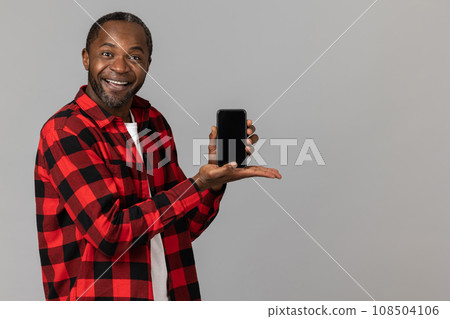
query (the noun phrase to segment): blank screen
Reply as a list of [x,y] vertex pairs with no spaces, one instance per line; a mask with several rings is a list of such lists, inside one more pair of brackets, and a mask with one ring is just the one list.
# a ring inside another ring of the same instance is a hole
[[245,110],[219,110],[217,115],[218,137],[217,150],[219,167],[235,160],[240,168],[246,166],[246,158],[245,143],[241,141],[246,139],[246,114]]

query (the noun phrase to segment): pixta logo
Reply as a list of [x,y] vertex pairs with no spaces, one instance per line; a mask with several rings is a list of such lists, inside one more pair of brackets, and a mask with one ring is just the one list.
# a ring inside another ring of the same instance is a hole
[[[296,160],[294,164],[296,166],[302,166],[306,162],[314,162],[319,166],[325,166],[326,164],[314,140],[310,138],[306,138],[303,142]],[[279,165],[284,166],[288,166],[288,147],[294,147],[300,144],[297,138],[271,138],[269,141],[270,146],[279,147]],[[193,160],[192,158],[193,165],[201,165],[201,156],[208,160],[208,154],[203,153],[201,148],[210,144],[209,139],[194,139],[193,142]],[[268,139],[259,139],[258,143],[254,145],[252,153],[248,160],[247,164],[249,164],[253,161],[258,165],[265,166],[267,164],[263,157],[259,152]],[[217,146],[221,145],[220,140],[216,140]],[[245,140],[243,140],[244,144]]]
[[134,141],[133,136],[126,141],[126,165],[131,168],[135,167],[139,171],[143,172],[145,169],[147,174],[153,175],[153,168],[160,168],[170,162],[171,158],[171,146],[170,142],[172,137],[166,135],[162,136],[159,132],[153,132],[147,128],[139,132]]

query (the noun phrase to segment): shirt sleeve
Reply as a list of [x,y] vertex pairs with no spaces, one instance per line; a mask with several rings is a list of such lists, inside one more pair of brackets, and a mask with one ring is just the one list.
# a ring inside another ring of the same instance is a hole
[[161,192],[151,198],[124,209],[120,209],[119,192],[112,176],[103,159],[79,137],[62,129],[53,129],[46,132],[45,136],[41,133],[39,145],[39,150],[45,164],[46,178],[60,196],[69,215],[86,240],[106,255],[113,256],[126,251],[138,239],[146,233],[151,237],[162,231],[170,223],[182,217],[187,213],[198,207],[201,202],[201,196],[194,184],[193,179],[185,179],[169,190]]
[[220,202],[223,197],[227,184],[224,184],[221,190],[217,192],[213,191],[212,189],[208,189],[202,192],[201,195],[202,199],[200,205],[192,210],[185,215],[188,220],[189,228],[191,236],[192,241],[199,237],[202,232],[209,226],[216,217],[218,213],[219,209]]
[[[217,192],[210,189],[204,190],[201,194],[201,199],[199,205],[190,210],[185,216],[187,220],[191,238],[192,241],[199,237],[202,232],[208,227],[218,214],[220,202],[223,197],[227,184],[224,184],[221,190]],[[164,118],[165,125],[168,133],[171,138],[172,144],[171,146],[172,150],[171,160],[172,158],[176,172],[175,173],[179,180],[185,180],[186,176],[180,167],[178,161],[176,147],[170,126]],[[196,184],[193,185],[199,190]]]

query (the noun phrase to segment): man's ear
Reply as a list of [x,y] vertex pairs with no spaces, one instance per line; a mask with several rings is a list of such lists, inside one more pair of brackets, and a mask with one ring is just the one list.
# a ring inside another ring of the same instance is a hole
[[149,59],[149,62],[146,68],[146,72],[148,73],[149,69],[149,67],[152,61],[151,56]]
[[83,48],[82,51],[82,60],[85,70],[88,71],[89,69],[89,56],[87,51],[86,48]]

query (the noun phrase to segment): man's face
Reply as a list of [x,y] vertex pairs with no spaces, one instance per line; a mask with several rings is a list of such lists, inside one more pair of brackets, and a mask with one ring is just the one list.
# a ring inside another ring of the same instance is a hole
[[139,24],[130,22],[120,21],[108,21],[102,25],[104,31],[100,28],[98,36],[92,43],[88,53],[84,48],[82,53],[83,57],[83,63],[88,73],[88,89],[90,87],[100,101],[110,108],[119,108],[126,104],[139,90],[142,86],[145,80],[145,76],[150,64],[149,57],[149,53],[144,30]]

